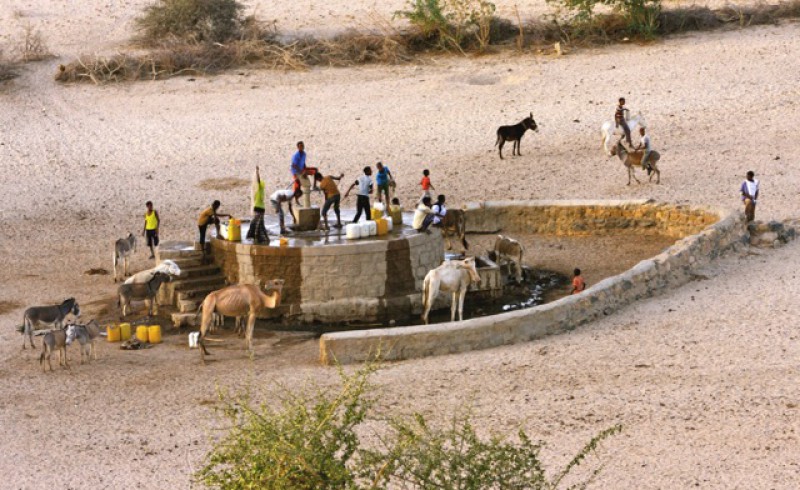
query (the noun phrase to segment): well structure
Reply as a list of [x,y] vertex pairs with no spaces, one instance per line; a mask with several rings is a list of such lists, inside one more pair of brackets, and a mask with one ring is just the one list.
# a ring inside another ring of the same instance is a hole
[[[293,325],[305,325],[317,323],[338,324],[349,322],[388,324],[391,320],[404,321],[415,311],[420,311],[420,293],[424,278],[428,271],[440,265],[444,257],[443,241],[439,230],[433,230],[430,234],[416,232],[406,223],[390,231],[387,235],[348,240],[342,230],[301,232],[293,234],[283,247],[275,237],[269,245],[259,245],[248,241],[234,242],[217,239],[211,240],[212,253],[229,284],[252,283],[278,278],[285,280],[281,306],[272,314]],[[243,224],[242,236],[246,235],[247,224]]]

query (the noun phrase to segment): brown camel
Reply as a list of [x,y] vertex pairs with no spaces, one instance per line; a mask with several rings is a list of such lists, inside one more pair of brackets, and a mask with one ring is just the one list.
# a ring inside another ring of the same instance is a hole
[[264,293],[258,286],[250,284],[233,285],[213,292],[206,296],[202,305],[202,319],[199,340],[199,345],[202,359],[205,363],[205,355],[209,354],[203,343],[204,336],[211,326],[215,314],[224,316],[243,317],[247,315],[248,319],[245,337],[246,347],[248,351],[252,352],[252,337],[256,316],[264,309],[275,309],[280,303],[284,280],[275,280],[267,282],[265,288],[273,290],[268,294]]

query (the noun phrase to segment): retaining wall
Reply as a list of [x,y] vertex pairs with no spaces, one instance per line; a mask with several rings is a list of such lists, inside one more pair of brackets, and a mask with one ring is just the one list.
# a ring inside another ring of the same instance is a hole
[[548,335],[573,329],[602,315],[606,315],[636,300],[653,295],[666,288],[681,286],[691,280],[694,270],[704,265],[735,244],[747,242],[748,236],[741,211],[654,203],[650,201],[528,201],[524,202],[490,202],[468,205],[467,210],[467,229],[474,232],[518,231],[555,235],[660,234],[675,237],[677,242],[661,254],[642,261],[628,271],[601,281],[581,293],[533,308],[463,321],[422,326],[330,333],[320,338],[320,360],[324,363],[351,363],[365,360],[379,351],[384,360],[397,360],[461,352],[532,340]]

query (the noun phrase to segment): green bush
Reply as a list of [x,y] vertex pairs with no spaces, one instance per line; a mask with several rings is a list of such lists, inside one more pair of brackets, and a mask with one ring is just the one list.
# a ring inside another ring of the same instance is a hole
[[143,15],[135,20],[141,32],[141,37],[145,42],[154,43],[175,38],[182,40],[201,42],[217,42],[222,43],[237,38],[240,34],[243,23],[242,13],[244,6],[236,0],[158,0],[153,4],[146,8]]
[[[368,377],[375,369],[369,366],[350,376],[340,370],[341,387],[337,394],[318,389],[311,394],[285,393],[277,410],[264,403],[254,408],[247,396],[233,398],[221,395],[223,420],[229,424],[226,435],[214,444],[203,467],[196,474],[197,480],[208,487],[224,489],[325,490],[343,489],[354,490],[398,488],[459,490],[478,489],[535,489],[549,490],[561,488],[562,480],[590,454],[602,440],[622,429],[618,426],[604,431],[590,441],[569,464],[552,478],[548,478],[539,454],[542,444],[534,442],[524,431],[519,431],[517,443],[501,437],[480,438],[474,429],[469,416],[456,416],[446,429],[433,428],[422,415],[390,421],[388,435],[381,437],[383,448],[365,449],[359,438],[374,402],[368,394]],[[587,485],[600,470],[596,469],[578,485]]]
[[584,24],[587,30],[591,30],[591,25],[598,21],[593,9],[598,5],[605,5],[610,7],[624,19],[629,34],[649,38],[655,37],[658,30],[662,4],[661,0],[546,0],[550,3],[557,3],[575,14],[575,21],[579,24]]
[[408,0],[407,10],[399,10],[394,13],[394,17],[404,18],[418,31],[418,35],[427,40],[442,50],[457,50],[462,52],[466,48],[473,46],[482,51],[490,44],[492,27],[496,8],[494,4],[486,0]]

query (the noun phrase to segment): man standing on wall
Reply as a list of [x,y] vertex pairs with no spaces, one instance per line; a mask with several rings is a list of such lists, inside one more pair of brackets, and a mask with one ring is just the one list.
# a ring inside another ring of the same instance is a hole
[[304,143],[300,140],[297,144],[297,152],[292,156],[291,171],[294,179],[299,183],[303,193],[303,208],[310,208],[310,194],[311,182],[308,176],[315,174],[315,170],[306,166],[306,153],[304,150]]
[[748,171],[746,175],[746,179],[741,186],[740,191],[745,207],[746,222],[750,222],[754,221],[756,204],[759,196],[759,181],[754,178],[754,171]]
[[149,259],[155,259],[155,248],[158,247],[159,241],[159,234],[160,218],[158,212],[154,210],[152,201],[147,201],[146,206],[145,221],[143,234],[146,238],[147,245],[151,252]]

